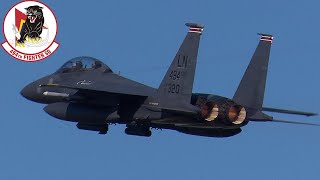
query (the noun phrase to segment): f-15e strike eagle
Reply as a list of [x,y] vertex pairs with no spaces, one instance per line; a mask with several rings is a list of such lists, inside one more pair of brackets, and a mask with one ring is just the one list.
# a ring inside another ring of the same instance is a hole
[[111,69],[101,61],[90,57],[78,57],[70,60],[54,73],[33,82],[25,87],[21,92],[22,96],[32,101],[49,104],[43,108],[48,114],[56,118],[68,121],[76,122],[79,129],[95,131],[105,135],[108,130],[108,125],[114,123],[126,125],[125,134],[151,137],[151,128],[176,130],[183,133],[201,136],[216,137],[228,137],[233,136],[241,132],[241,128],[251,121],[260,121],[281,122],[298,124],[317,125],[308,123],[276,120],[264,113],[265,111],[312,116],[317,114],[312,113],[263,107],[263,103],[270,51],[273,35],[259,34],[261,38],[250,63],[232,99],[216,95],[197,93],[192,92],[197,61],[199,42],[204,26],[193,23],[187,23],[189,30],[180,48],[174,58],[158,89],[142,84],[113,73]]

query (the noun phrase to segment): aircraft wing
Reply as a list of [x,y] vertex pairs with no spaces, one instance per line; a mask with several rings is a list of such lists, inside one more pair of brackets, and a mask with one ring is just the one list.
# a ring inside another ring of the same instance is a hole
[[48,87],[63,88],[79,90],[86,93],[108,93],[126,95],[139,96],[146,97],[154,93],[155,89],[151,87],[142,84],[125,78],[115,74],[111,74],[109,75],[104,77],[99,80],[94,80],[96,81],[91,80],[69,81],[64,82],[55,84],[44,84],[39,86],[42,87]]

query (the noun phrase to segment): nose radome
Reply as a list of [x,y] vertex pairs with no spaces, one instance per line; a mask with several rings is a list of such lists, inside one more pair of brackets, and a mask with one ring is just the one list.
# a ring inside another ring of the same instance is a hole
[[33,88],[31,84],[30,84],[26,86],[21,90],[20,94],[27,99],[30,100],[32,99],[32,96],[36,90]]

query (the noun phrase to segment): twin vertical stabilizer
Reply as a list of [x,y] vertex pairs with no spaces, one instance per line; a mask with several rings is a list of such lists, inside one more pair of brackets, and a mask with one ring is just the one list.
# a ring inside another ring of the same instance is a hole
[[268,34],[263,34],[259,33],[261,36],[260,41],[256,49],[249,65],[247,68],[245,73],[241,81],[233,98],[235,102],[240,104],[245,107],[253,113],[256,113],[253,111],[261,111],[263,103],[267,76],[269,60],[271,45],[273,40],[273,36]]
[[172,106],[173,103],[177,101],[190,104],[195,74],[200,37],[203,31],[204,26],[199,24],[192,23],[188,23],[185,25],[189,27],[189,31],[180,47],[171,64],[160,85],[157,91],[156,96],[162,106]]

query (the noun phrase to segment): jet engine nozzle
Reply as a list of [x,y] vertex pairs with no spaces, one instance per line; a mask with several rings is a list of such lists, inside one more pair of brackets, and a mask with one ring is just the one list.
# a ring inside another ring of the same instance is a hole
[[224,97],[205,94],[194,94],[193,98],[191,103],[194,105],[199,107],[200,109],[199,115],[200,119],[205,120],[203,121],[211,122],[215,121],[223,123],[227,125],[239,125],[243,123],[246,119],[247,114],[246,109],[242,106],[236,103],[232,100]]
[[208,102],[200,107],[201,111],[201,117],[207,121],[212,122],[210,121],[214,121],[217,118],[219,114],[219,110],[218,105],[212,102]]
[[232,124],[238,125],[244,122],[247,114],[245,109],[243,106],[239,105],[232,101],[227,101],[220,105],[218,118],[222,120],[224,123],[229,124],[231,123]]
[[232,124],[237,124],[235,125],[243,123],[246,117],[246,112],[245,108],[239,105],[233,105],[235,106],[231,106],[228,113],[228,118]]

